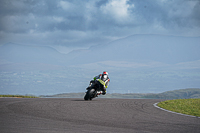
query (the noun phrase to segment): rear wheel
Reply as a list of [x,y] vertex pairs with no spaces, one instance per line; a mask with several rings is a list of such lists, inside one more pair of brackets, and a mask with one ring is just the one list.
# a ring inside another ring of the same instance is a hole
[[93,89],[89,89],[86,93],[85,98],[84,96],[84,100],[92,100],[95,90]]

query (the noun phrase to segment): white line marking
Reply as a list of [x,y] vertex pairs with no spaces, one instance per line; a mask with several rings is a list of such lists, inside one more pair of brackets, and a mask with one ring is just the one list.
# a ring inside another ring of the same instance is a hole
[[200,118],[200,117],[196,116],[188,115],[184,114],[171,111],[167,110],[157,106],[158,103],[154,103],[154,105],[153,103],[154,107],[158,108],[167,112],[168,112],[181,115],[186,116],[198,118]]

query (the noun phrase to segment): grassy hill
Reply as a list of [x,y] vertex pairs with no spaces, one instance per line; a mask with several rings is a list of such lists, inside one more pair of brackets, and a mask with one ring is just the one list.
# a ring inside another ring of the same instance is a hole
[[192,89],[183,89],[171,91],[169,91],[157,94],[150,94],[145,97],[147,98],[151,98],[166,99],[183,99],[196,98],[200,98],[200,89],[194,88]]
[[[134,98],[141,98],[141,99],[145,98],[150,99],[183,99],[196,98],[200,98],[200,89],[195,88],[191,88],[189,89],[183,89],[171,91],[169,91],[161,93],[133,93],[123,94],[115,93],[103,95],[99,96],[101,98],[129,98],[127,99]],[[83,98],[85,94],[86,93],[66,93],[62,94],[51,95],[43,96],[40,97],[55,97],[72,98]]]

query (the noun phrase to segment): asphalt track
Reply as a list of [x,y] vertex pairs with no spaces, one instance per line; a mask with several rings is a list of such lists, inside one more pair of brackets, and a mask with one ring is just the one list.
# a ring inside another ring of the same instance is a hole
[[98,98],[91,101],[85,101],[81,99],[53,98],[23,99],[25,98],[0,98],[0,133],[127,133],[194,133],[200,133],[200,119],[198,118],[184,116],[171,113],[162,110],[154,107],[153,104],[161,101],[162,100],[139,99],[102,99]]

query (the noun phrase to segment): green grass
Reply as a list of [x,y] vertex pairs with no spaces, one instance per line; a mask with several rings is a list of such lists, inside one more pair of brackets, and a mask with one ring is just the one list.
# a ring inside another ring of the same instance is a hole
[[198,116],[200,117],[200,99],[177,99],[175,100],[169,100],[158,103],[159,108],[160,107],[171,111],[180,113],[189,115]]
[[0,97],[11,97],[15,98],[13,97],[18,98],[39,98],[35,96],[31,96],[25,95],[27,96],[21,95],[0,95]]

